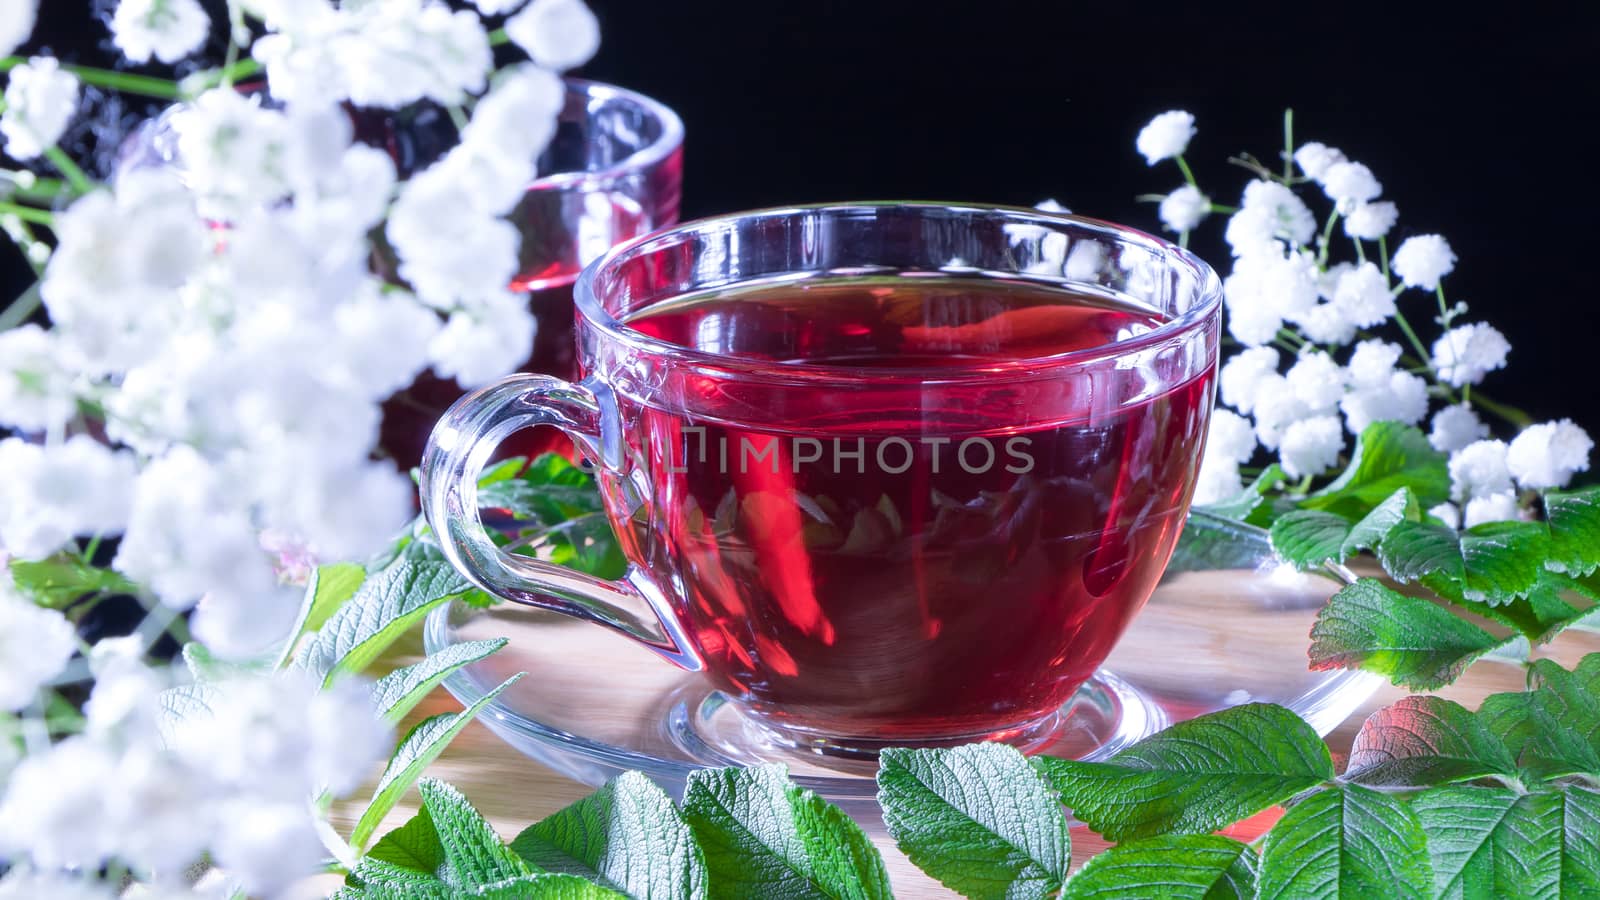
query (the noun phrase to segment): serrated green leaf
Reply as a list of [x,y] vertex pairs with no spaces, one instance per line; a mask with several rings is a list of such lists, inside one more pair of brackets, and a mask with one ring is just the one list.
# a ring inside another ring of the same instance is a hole
[[484,468],[478,479],[478,485],[480,489],[496,483],[513,479],[522,473],[530,464],[528,457],[516,456],[492,463]]
[[1232,498],[1215,503],[1196,505],[1195,510],[1210,515],[1241,522],[1246,522],[1262,503],[1266,494],[1285,481],[1286,477],[1280,465],[1274,462],[1268,466],[1248,485]]
[[880,854],[859,826],[845,814],[812,792],[792,785],[783,766],[767,764],[744,769],[711,769],[694,771],[688,778],[683,807],[684,816],[703,852],[708,874],[708,895],[712,898],[834,898],[860,900],[891,897],[887,873]]
[[1388,676],[1395,684],[1418,690],[1432,690],[1451,682],[1475,659],[1510,640],[1497,637],[1426,600],[1405,596],[1374,579],[1363,578],[1337,592],[1319,613],[1312,629],[1309,656],[1312,669],[1359,668]]
[[446,560],[416,557],[403,553],[395,562],[365,580],[350,599],[337,609],[297,656],[294,665],[329,683],[340,677],[361,672],[381,655],[383,651],[435,608],[472,589]]
[[1231,520],[1218,518],[1200,511],[1194,511],[1188,518],[1173,554],[1163,574],[1163,579],[1191,571],[1209,571],[1256,567],[1259,562],[1259,543],[1262,533],[1259,529]]
[[459,888],[472,889],[498,884],[532,874],[531,870],[502,840],[494,829],[456,788],[436,779],[422,779],[418,784],[420,795],[435,829],[444,854],[448,882]]
[[1584,736],[1559,718],[1564,705],[1548,691],[1496,693],[1484,699],[1477,714],[1489,730],[1503,741],[1515,760],[1525,779],[1531,782],[1573,775],[1585,775],[1600,779],[1600,755]]
[[1600,485],[1570,492],[1553,491],[1545,493],[1543,500],[1551,542],[1550,553],[1546,565],[1553,570],[1573,575],[1588,575],[1600,567]]
[[1346,785],[1338,789],[1322,791],[1292,806],[1266,836],[1258,877],[1258,895],[1262,900],[1316,898],[1364,900],[1377,897],[1418,900],[1432,896],[1433,878],[1426,837],[1415,813],[1400,799],[1356,785]]
[[8,563],[11,577],[17,590],[41,607],[64,609],[80,597],[89,594],[139,594],[138,586],[115,570],[94,567],[77,555],[63,552],[37,561],[13,559]]
[[1267,704],[1245,704],[1178,723],[1098,763],[1039,757],[1033,762],[1043,771],[1079,820],[1110,840],[1120,841],[1166,833],[1208,833],[1256,813],[1335,777],[1327,746],[1309,725],[1285,708]]
[[464,642],[450,645],[413,665],[396,670],[375,683],[371,690],[375,710],[390,725],[398,724],[411,709],[454,672],[466,666],[486,658],[503,648],[508,643],[505,638],[491,640]]
[[1461,554],[1459,537],[1454,530],[1442,525],[1404,520],[1395,524],[1379,544],[1377,550],[1379,561],[1387,573],[1400,582],[1407,583],[1431,576],[1460,581],[1464,576],[1464,564]]
[[1465,599],[1462,584],[1446,579],[1423,578],[1422,583],[1441,596],[1471,612],[1515,629],[1533,644],[1546,643],[1564,629],[1581,623],[1592,611],[1579,611],[1562,598],[1564,576],[1546,571],[1540,573],[1539,580],[1525,596],[1496,605]]
[[1421,508],[1430,508],[1449,499],[1450,481],[1446,455],[1434,449],[1423,432],[1413,426],[1384,421],[1370,424],[1358,438],[1350,463],[1343,473],[1327,486],[1304,499],[1301,508],[1323,510],[1340,515],[1351,521],[1358,520],[1401,488],[1410,488]]
[[626,900],[626,895],[587,881],[577,876],[561,874],[539,874],[518,877],[497,884],[480,887],[468,896],[477,900]]
[[370,801],[353,829],[351,842],[357,849],[364,848],[384,816],[394,807],[421,775],[425,768],[435,760],[455,737],[500,693],[523,677],[523,672],[511,677],[461,712],[436,715],[417,724],[402,740],[392,757]]
[[1343,561],[1342,547],[1351,531],[1350,523],[1337,515],[1316,510],[1301,510],[1286,514],[1273,522],[1269,533],[1272,547],[1278,555],[1302,569],[1318,566],[1329,561]]
[[609,782],[597,792],[526,829],[511,842],[510,848],[537,870],[575,875],[611,887],[640,900],[675,900],[707,896],[706,864],[687,825],[665,792],[637,772],[627,772]]
[[313,569],[307,584],[296,620],[279,654],[273,668],[281,668],[289,663],[302,638],[307,634],[321,629],[335,612],[354,595],[366,578],[366,569],[357,563],[334,563]]
[[897,845],[920,869],[967,898],[1044,898],[1052,895],[1064,882],[1071,862],[1069,826],[1054,792],[1020,752],[1009,746],[990,743],[943,749],[892,749],[882,752],[877,780],[884,821]]
[[1543,523],[1512,521],[1482,523],[1461,533],[1460,548],[1464,566],[1464,593],[1467,599],[1498,605],[1525,595],[1533,588],[1544,568],[1550,547],[1548,528]]
[[1526,897],[1559,897],[1562,859],[1562,805],[1559,793],[1524,794],[1503,788],[1456,786],[1423,791],[1411,803],[1427,834],[1437,897],[1448,899]]
[[1578,672],[1568,672],[1550,659],[1537,659],[1530,664],[1531,683],[1542,697],[1541,704],[1554,720],[1583,739],[1600,754],[1600,697]]
[[364,861],[380,861],[396,867],[435,877],[442,881],[447,875],[447,857],[428,809],[425,805],[405,824],[382,837],[369,851]]
[[1066,883],[1061,900],[1090,900],[1094,898],[1163,898],[1167,900],[1254,900],[1258,857],[1248,846],[1230,838],[1214,835],[1164,835],[1121,844],[1094,857]]
[[1373,509],[1351,528],[1340,549],[1341,558],[1352,556],[1364,550],[1375,550],[1391,530],[1402,521],[1421,521],[1421,508],[1410,488],[1401,488]]
[[1453,701],[1433,696],[1409,696],[1370,715],[1354,740],[1345,778],[1361,784],[1391,787],[1420,787],[1446,784],[1498,775],[1516,777],[1518,768],[1507,747],[1471,712]]
[[204,645],[197,642],[191,642],[184,645],[181,652],[185,664],[194,680],[198,682],[224,681],[234,678],[261,674],[269,669],[268,661],[234,661],[219,659]]
[[1562,830],[1564,839],[1561,882],[1562,897],[1600,897],[1600,793],[1575,786],[1562,788]]
[[361,860],[346,880],[346,887],[336,896],[353,900],[458,900],[460,893],[450,884],[433,875],[372,857],[368,857]]

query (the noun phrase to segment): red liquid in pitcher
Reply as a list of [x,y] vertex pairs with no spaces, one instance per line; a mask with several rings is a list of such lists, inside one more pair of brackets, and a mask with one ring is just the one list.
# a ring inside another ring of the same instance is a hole
[[[669,572],[681,580],[680,611],[715,683],[775,725],[803,733],[881,741],[1005,735],[1058,710],[1103,661],[1161,576],[1184,521],[1211,397],[1210,365],[1198,376],[1163,384],[1159,368],[1100,365],[1094,374],[1040,361],[1051,377],[1026,383],[1000,371],[1025,361],[1114,343],[1162,324],[1163,318],[1142,307],[1030,285],[947,279],[899,279],[744,289],[653,306],[627,323],[636,330],[690,348],[786,363],[868,370],[870,390],[776,391],[764,397],[760,385],[694,380],[677,411],[621,400],[635,454],[649,463],[650,502],[617,528],[664,585]],[[987,364],[994,376],[958,385],[927,386]],[[730,423],[753,420],[782,424],[745,427]]]

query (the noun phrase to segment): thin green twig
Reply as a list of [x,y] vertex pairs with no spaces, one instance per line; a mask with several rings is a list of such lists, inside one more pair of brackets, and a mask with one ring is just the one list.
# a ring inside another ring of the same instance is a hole
[[[130,94],[165,100],[177,100],[183,97],[177,83],[168,79],[90,67],[62,64],[61,69],[75,75],[82,83]],[[0,60],[0,72],[6,72],[26,62],[27,58],[19,56],[11,56]]]
[[87,194],[94,190],[95,184],[70,156],[60,146],[52,146],[45,151],[45,155],[48,161],[63,175],[73,191],[80,195]]

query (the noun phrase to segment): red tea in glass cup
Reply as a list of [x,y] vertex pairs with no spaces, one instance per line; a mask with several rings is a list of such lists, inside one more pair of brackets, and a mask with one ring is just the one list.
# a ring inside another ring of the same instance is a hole
[[[618,248],[584,272],[576,288],[583,382],[520,375],[467,397],[439,423],[423,465],[423,508],[453,563],[494,594],[608,625],[704,676],[749,715],[790,742],[836,752],[1036,735],[1095,671],[1154,589],[1183,527],[1212,402],[1221,298],[1215,274],[1186,251],[1138,232],[1095,221],[1008,208],[882,202],[745,213],[686,225]],[[535,423],[563,427],[596,463],[608,513],[632,565],[625,579],[612,583],[497,550],[476,517],[476,476],[499,440]]]

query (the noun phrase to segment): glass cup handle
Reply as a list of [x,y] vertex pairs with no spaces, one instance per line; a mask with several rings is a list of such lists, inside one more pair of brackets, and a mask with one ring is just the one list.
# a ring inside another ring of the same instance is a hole
[[599,464],[614,473],[622,469],[620,424],[609,388],[590,380],[574,384],[546,376],[516,375],[464,396],[447,411],[433,430],[421,463],[421,496],[424,515],[449,561],[475,585],[501,598],[601,624],[639,642],[678,666],[695,671],[704,667],[660,590],[634,565],[622,580],[610,581],[520,555],[504,553],[490,538],[478,515],[478,479],[491,453],[504,438],[520,429],[542,425],[559,427]]

